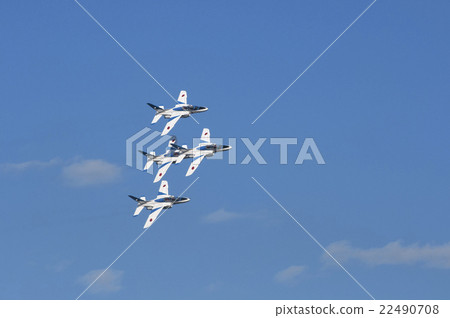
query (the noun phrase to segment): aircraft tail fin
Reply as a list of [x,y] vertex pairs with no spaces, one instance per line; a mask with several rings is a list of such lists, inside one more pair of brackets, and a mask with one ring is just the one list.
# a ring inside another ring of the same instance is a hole
[[168,182],[165,180],[164,179],[161,183],[158,194],[159,197],[160,195],[163,196],[168,195]]
[[208,128],[204,128],[202,132],[201,138],[200,138],[202,143],[210,143],[210,132]]
[[182,90],[182,92],[181,90],[178,98],[178,102],[183,104],[187,104],[187,92],[184,90]]
[[169,140],[168,144],[168,148],[172,148],[172,145],[176,143],[177,141],[177,137],[175,136],[171,136],[173,137]]

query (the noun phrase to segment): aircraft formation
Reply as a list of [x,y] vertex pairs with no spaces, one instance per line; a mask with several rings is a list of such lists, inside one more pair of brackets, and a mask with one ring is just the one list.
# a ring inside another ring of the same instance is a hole
[[[186,177],[192,175],[197,169],[204,158],[212,156],[217,152],[222,152],[231,149],[231,146],[212,143],[210,139],[210,129],[204,128],[201,135],[199,144],[192,148],[188,148],[187,145],[178,145],[176,136],[172,136],[169,142],[165,153],[158,155],[154,152],[138,151],[148,158],[143,170],[147,170],[155,163],[159,167],[153,182],[158,183],[164,176],[172,164],[178,164],[187,159],[193,159],[186,173]],[[157,197],[151,200],[146,200],[145,196],[140,198],[130,195],[128,196],[138,203],[133,216],[138,216],[144,208],[151,211],[144,226],[144,229],[149,228],[154,222],[162,211],[173,207],[173,205],[189,202],[191,199],[184,197],[176,197],[168,194],[168,182],[164,179],[161,183]],[[173,128],[180,118],[185,118],[191,116],[191,114],[205,112],[209,108],[201,106],[194,106],[187,103],[187,92],[182,90],[179,95],[177,103],[173,108],[167,109],[163,106],[157,106],[147,102],[147,104],[156,111],[156,113],[151,123],[154,124],[158,122],[161,117],[170,119],[165,126],[161,136],[168,134]]]

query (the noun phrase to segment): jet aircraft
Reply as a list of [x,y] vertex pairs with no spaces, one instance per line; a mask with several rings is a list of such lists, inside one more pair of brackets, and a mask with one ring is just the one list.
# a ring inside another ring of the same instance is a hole
[[169,141],[167,149],[165,153],[160,155],[156,155],[153,151],[148,153],[144,151],[138,150],[147,157],[147,161],[144,167],[144,170],[148,170],[154,162],[160,167],[154,179],[153,183],[159,182],[168,170],[173,163],[177,164],[181,162],[185,157],[178,157],[180,151],[172,147],[172,146],[177,140],[176,136],[172,136],[171,140]]
[[155,199],[147,201],[145,197],[141,197],[139,198],[129,195],[129,197],[137,202],[138,204],[133,216],[138,216],[143,209],[151,210],[148,218],[144,226],[144,229],[149,228],[155,221],[163,209],[167,209],[172,208],[176,204],[187,203],[191,199],[184,197],[177,197],[168,194],[168,182],[164,180],[161,183],[159,190],[158,195]]
[[[180,152],[177,154],[179,162],[185,158],[193,158],[193,161],[190,166],[186,174],[187,177],[193,174],[201,162],[204,158],[212,156],[217,152],[221,152],[230,150],[232,146],[224,145],[220,145],[210,142],[210,132],[208,128],[204,128],[201,136],[199,145],[189,150],[186,146],[179,146],[172,142],[171,146]],[[182,157],[182,159],[179,158]]]
[[147,104],[154,109],[156,113],[152,121],[152,124],[156,123],[162,116],[167,119],[172,118],[166,125],[161,135],[166,135],[174,126],[180,118],[185,118],[190,116],[191,114],[196,113],[204,112],[209,109],[206,107],[198,106],[194,106],[187,103],[187,91],[182,90],[179,95],[178,100],[178,104],[172,108],[168,109],[165,109],[164,106],[157,106],[147,102]]

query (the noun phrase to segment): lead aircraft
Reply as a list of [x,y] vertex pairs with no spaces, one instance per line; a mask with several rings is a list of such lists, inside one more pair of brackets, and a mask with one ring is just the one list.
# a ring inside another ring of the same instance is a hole
[[129,195],[129,197],[137,202],[138,204],[133,216],[138,216],[144,208],[151,210],[148,218],[144,226],[144,229],[149,228],[155,221],[163,209],[167,209],[172,208],[176,204],[187,203],[191,199],[184,197],[177,197],[168,194],[168,182],[164,180],[161,183],[159,190],[158,195],[154,200],[147,201],[145,197],[141,197],[139,198]]
[[198,106],[194,106],[187,103],[187,91],[182,90],[179,95],[178,100],[178,104],[174,107],[170,109],[165,109],[164,106],[157,106],[150,103],[146,103],[156,111],[156,113],[152,121],[152,124],[156,123],[162,116],[167,119],[172,118],[166,125],[161,135],[166,135],[174,126],[180,118],[185,118],[190,116],[191,114],[196,113],[204,112],[209,109],[206,107]]

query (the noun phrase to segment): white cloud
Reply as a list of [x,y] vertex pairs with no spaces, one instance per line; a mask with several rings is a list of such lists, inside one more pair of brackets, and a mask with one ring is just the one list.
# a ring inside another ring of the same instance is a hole
[[[122,278],[124,271],[119,270],[109,269],[89,288],[89,292],[95,294],[116,292],[122,289]],[[87,273],[78,279],[78,283],[88,286],[105,270],[99,269],[101,270],[93,270]]]
[[217,223],[229,221],[235,219],[243,217],[240,214],[232,212],[228,212],[223,209],[219,210],[214,212],[207,215],[203,217],[203,221],[207,223]]
[[274,280],[279,283],[286,284],[292,284],[296,283],[298,276],[303,273],[306,268],[307,267],[303,266],[294,265],[280,271],[274,276]]
[[99,159],[92,159],[90,160],[85,160],[71,164],[63,168],[63,176],[69,184],[76,186],[83,186],[109,183],[115,181],[120,175],[121,171],[119,167],[106,161]]
[[6,171],[12,171],[21,172],[30,169],[40,169],[49,167],[57,165],[61,163],[61,159],[55,158],[48,161],[43,161],[35,160],[27,161],[19,163],[5,163],[1,164],[1,168]]
[[[398,241],[391,242],[382,247],[365,249],[352,247],[350,243],[346,241],[339,241],[329,245],[327,249],[336,259],[343,262],[353,260],[357,260],[372,266],[381,265],[404,265],[423,264],[430,267],[443,268],[450,268],[450,243],[439,245],[430,245],[428,244],[421,246],[417,244],[405,245]],[[322,257],[328,257],[326,254]]]

